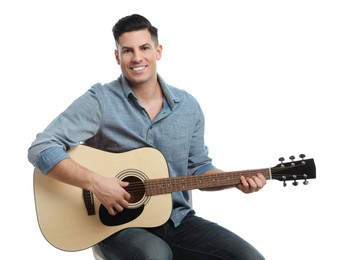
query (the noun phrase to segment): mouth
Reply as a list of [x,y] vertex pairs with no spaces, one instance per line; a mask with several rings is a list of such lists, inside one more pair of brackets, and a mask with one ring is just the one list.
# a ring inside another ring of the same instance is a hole
[[130,67],[130,69],[136,72],[139,72],[144,70],[147,66],[147,65],[144,66]]

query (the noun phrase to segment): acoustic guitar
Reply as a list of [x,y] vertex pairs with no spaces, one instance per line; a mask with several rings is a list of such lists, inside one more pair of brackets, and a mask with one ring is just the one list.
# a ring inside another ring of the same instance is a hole
[[131,195],[128,208],[114,216],[110,215],[105,208],[90,191],[66,184],[56,180],[48,175],[43,175],[38,169],[34,169],[34,192],[37,217],[39,226],[43,235],[47,241],[57,248],[66,251],[76,251],[86,249],[94,245],[113,234],[129,227],[154,227],[164,224],[169,218],[172,211],[172,192],[197,189],[234,186],[240,183],[240,176],[251,176],[261,173],[268,179],[282,180],[285,186],[287,181],[292,181],[295,186],[302,179],[304,184],[308,184],[308,179],[316,178],[316,171],[313,159],[305,159],[302,154],[297,162],[291,156],[291,162],[285,163],[282,157],[281,163],[271,168],[267,168],[230,172],[208,175],[201,175],[181,177],[170,177],[167,163],[163,155],[156,148],[146,147],[120,153],[112,153],[96,149],[83,145],[79,145],[67,153],[77,162],[93,171],[108,177],[117,178],[124,181],[129,181],[129,186],[125,188]]

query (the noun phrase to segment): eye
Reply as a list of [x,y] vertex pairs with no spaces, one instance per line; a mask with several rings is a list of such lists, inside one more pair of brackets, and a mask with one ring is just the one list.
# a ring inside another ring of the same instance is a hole
[[150,49],[150,47],[148,46],[143,46],[142,49],[143,50],[145,51]]

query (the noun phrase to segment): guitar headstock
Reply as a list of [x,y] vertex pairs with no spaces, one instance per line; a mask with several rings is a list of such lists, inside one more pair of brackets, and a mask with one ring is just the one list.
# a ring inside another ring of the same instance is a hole
[[303,180],[303,184],[306,185],[308,184],[308,179],[316,179],[316,169],[315,164],[313,159],[304,159],[306,155],[302,154],[299,156],[302,160],[295,161],[295,156],[291,156],[288,158],[292,161],[288,162],[284,162],[284,158],[282,156],[279,160],[281,163],[272,168],[271,169],[271,173],[272,179],[276,179],[282,181],[284,186],[286,186],[288,181],[292,181],[293,185],[297,187],[298,183],[297,180]]

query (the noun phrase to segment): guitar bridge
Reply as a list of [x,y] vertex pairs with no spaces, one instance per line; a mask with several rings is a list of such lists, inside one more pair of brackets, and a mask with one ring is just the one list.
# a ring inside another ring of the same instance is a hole
[[95,209],[93,197],[93,193],[90,191],[86,189],[83,189],[83,197],[86,209],[89,216],[91,215],[95,215]]

